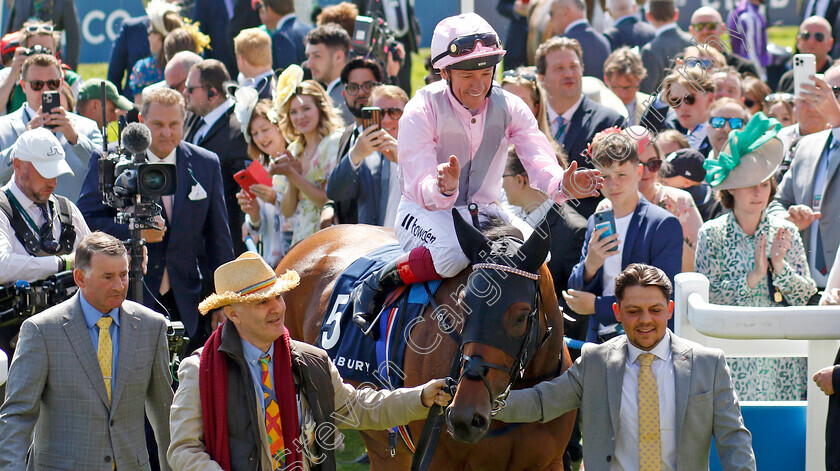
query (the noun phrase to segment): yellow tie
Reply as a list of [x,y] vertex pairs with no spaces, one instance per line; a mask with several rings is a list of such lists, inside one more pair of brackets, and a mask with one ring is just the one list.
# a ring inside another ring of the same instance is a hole
[[110,335],[109,328],[114,319],[107,314],[98,320],[96,324],[99,328],[99,337],[97,354],[109,401],[111,400],[112,366],[112,340]]
[[639,471],[661,471],[660,421],[659,414],[658,389],[651,365],[656,357],[650,353],[643,353],[638,358],[641,365],[638,378],[638,407],[639,447]]

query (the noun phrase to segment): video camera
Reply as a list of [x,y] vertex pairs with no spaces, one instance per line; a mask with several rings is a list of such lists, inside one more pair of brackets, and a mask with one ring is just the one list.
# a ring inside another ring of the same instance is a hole
[[7,353],[10,359],[13,354],[17,341],[20,326],[26,318],[45,310],[70,298],[77,289],[73,278],[72,271],[65,271],[50,276],[43,280],[31,283],[21,280],[11,283],[0,285],[0,348]]
[[396,47],[398,43],[393,32],[389,28],[384,19],[378,16],[366,16],[360,15],[356,17],[354,34],[351,42],[354,54],[368,59],[372,59],[378,62],[384,71],[388,62],[388,54],[390,54],[392,59],[399,62],[402,66],[402,60]]
[[104,204],[118,210],[116,222],[142,229],[158,228],[154,218],[160,214],[161,207],[157,204],[158,197],[174,194],[177,188],[177,172],[175,164],[158,162],[154,163],[147,162],[145,152],[151,144],[151,134],[148,128],[140,123],[131,123],[121,134],[121,140],[124,146],[119,148],[119,152],[109,154],[100,158],[98,171],[99,189]]

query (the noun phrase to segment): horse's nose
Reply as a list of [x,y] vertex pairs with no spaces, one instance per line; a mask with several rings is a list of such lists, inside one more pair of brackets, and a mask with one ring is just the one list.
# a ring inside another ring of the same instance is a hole
[[447,417],[453,437],[458,441],[469,443],[475,443],[481,440],[485,435],[488,429],[490,421],[488,417],[478,412],[476,412],[474,408],[469,407],[465,408],[450,408]]

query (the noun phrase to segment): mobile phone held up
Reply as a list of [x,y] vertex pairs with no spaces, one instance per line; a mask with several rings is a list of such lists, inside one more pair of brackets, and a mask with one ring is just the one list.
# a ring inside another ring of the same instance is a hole
[[[45,91],[42,95],[42,114],[45,116],[49,115],[54,110],[60,107],[60,97],[58,91]],[[54,128],[56,125],[47,125],[46,127],[50,128]]]
[[[617,232],[613,210],[611,209],[601,211],[597,212],[593,215],[594,219],[594,227],[596,231],[604,227],[609,228],[600,236],[599,241]],[[611,252],[615,252],[619,249],[617,246],[609,251]]]
[[795,54],[793,60],[793,65],[794,85],[795,97],[801,98],[802,84],[808,84],[812,86],[815,84],[809,77],[816,74],[816,58],[814,54]]
[[373,125],[381,126],[382,109],[378,107],[365,107],[361,109],[363,124],[363,128],[366,129]]
[[272,183],[270,176],[262,165],[257,161],[253,161],[248,167],[234,174],[234,179],[245,192],[252,198],[256,197],[250,190],[251,185],[256,184],[262,184],[270,187]]

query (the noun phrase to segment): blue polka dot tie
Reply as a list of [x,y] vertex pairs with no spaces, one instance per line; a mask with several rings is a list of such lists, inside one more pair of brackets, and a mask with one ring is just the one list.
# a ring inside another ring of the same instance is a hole
[[638,380],[638,416],[639,438],[639,471],[661,471],[661,465],[660,426],[659,411],[658,390],[655,377],[650,366],[656,357],[650,353],[643,353],[638,358],[640,365]]

